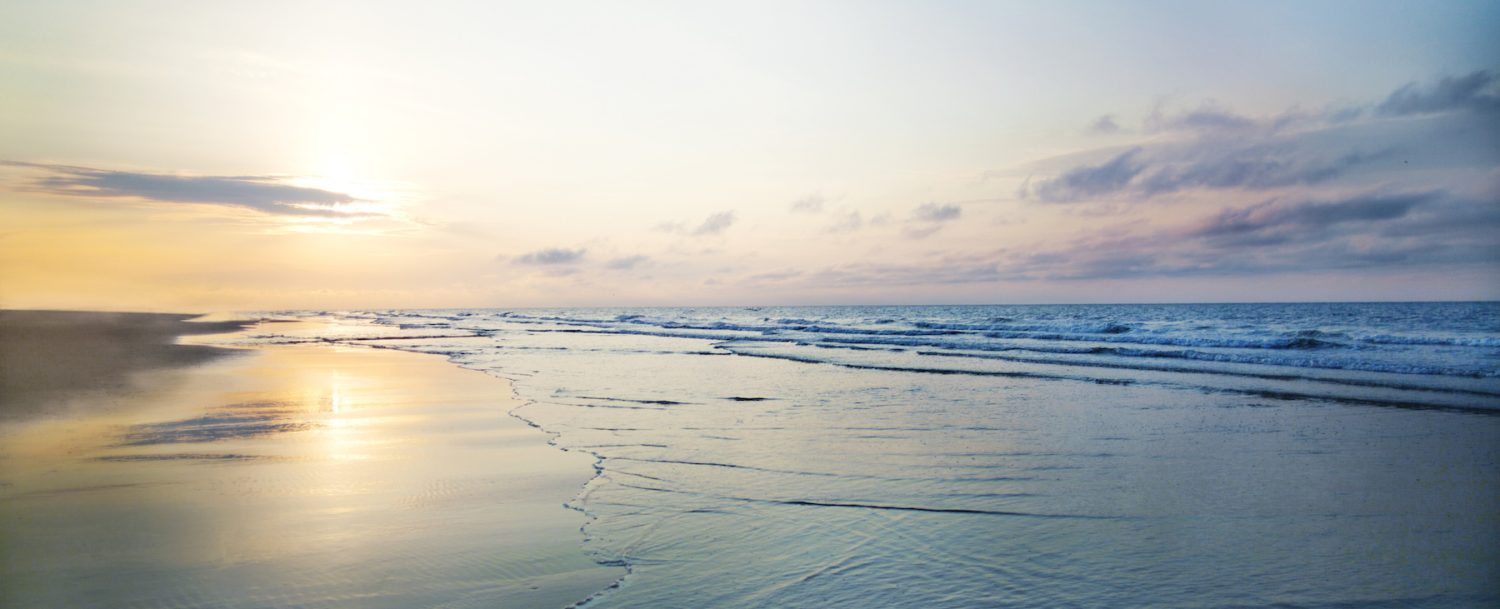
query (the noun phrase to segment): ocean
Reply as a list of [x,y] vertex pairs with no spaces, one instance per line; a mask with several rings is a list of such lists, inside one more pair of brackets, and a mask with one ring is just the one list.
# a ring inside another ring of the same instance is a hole
[[580,602],[586,607],[1493,607],[1500,600],[1500,303],[1277,304],[388,310],[276,313],[336,322],[313,335],[266,324],[245,340],[255,343],[330,342],[442,354],[458,365],[510,379],[526,404],[511,413],[553,437],[556,447],[593,456],[597,474],[567,506],[589,516],[578,540],[592,559],[629,570],[620,582]]

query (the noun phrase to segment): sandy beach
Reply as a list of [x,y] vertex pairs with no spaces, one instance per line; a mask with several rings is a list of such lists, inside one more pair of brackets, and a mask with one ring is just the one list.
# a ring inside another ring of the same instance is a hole
[[237,350],[171,344],[174,335],[234,329],[234,324],[184,327],[185,316],[5,312],[4,420],[0,437],[0,607],[560,607],[584,598],[621,577],[623,569],[600,566],[583,553],[579,529],[586,517],[563,506],[593,474],[591,457],[550,447],[545,434],[505,414],[516,405],[507,382],[453,366],[440,357],[385,350],[309,345]]
[[123,405],[122,397],[160,387],[175,370],[238,354],[234,351],[206,346],[176,344],[178,337],[229,332],[246,327],[247,323],[232,321],[191,322],[193,315],[56,311],[0,310],[0,422],[12,422],[37,417],[58,415],[73,407],[97,410]]
[[1500,0],[804,2],[196,2],[12,0],[0,12],[0,609],[1500,609],[1500,68]]

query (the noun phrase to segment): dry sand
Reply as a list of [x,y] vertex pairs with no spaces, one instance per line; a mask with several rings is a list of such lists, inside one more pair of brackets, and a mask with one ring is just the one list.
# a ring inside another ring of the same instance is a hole
[[[75,371],[42,374],[43,393],[26,386],[27,375],[8,372],[7,392],[19,385],[30,401],[26,414],[0,426],[0,607],[562,607],[608,585],[624,572],[589,561],[581,547],[582,514],[562,507],[592,475],[592,459],[546,445],[547,436],[505,413],[515,406],[507,382],[453,366],[440,358],[392,351],[308,345],[245,350],[225,359],[220,351],[168,344],[154,328],[182,323],[158,318],[117,332],[125,342],[110,340],[112,329],[139,324],[142,318],[90,319],[90,330],[30,315],[27,343],[42,346],[54,366],[91,358],[67,349],[81,345],[100,353],[125,354],[125,365],[85,364],[101,374],[101,384],[62,385]],[[50,344],[40,327],[55,322],[74,338]],[[55,413],[39,395],[76,405]],[[90,407],[108,394],[109,408]],[[21,350],[7,345],[7,363]]]

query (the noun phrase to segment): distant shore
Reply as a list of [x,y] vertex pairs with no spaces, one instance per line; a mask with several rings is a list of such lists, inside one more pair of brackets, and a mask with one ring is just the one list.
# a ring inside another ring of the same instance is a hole
[[590,457],[550,447],[547,436],[505,413],[518,405],[507,382],[426,355],[318,344],[241,349],[175,344],[179,336],[240,330],[251,322],[190,322],[192,315],[29,311],[0,311],[1,428],[0,432],[0,599],[0,607],[163,606],[194,598],[194,605],[316,606],[362,608],[436,606],[562,607],[614,583],[624,570],[597,564],[585,555],[579,531],[585,515],[563,507],[593,474]]

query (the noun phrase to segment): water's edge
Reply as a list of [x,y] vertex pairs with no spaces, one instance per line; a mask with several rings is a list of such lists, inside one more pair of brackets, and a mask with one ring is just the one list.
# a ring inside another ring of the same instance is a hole
[[561,452],[582,452],[593,457],[595,461],[593,474],[580,488],[573,498],[561,505],[562,508],[578,512],[585,517],[585,523],[579,527],[582,553],[601,566],[615,566],[625,569],[625,573],[609,585],[584,598],[563,607],[562,609],[583,609],[604,598],[611,592],[619,589],[634,572],[634,563],[625,559],[611,559],[589,552],[587,546],[590,540],[589,527],[598,519],[597,515],[587,509],[585,504],[589,491],[595,483],[603,479],[605,457],[597,452],[580,449],[572,449],[559,445],[560,432],[548,430],[539,423],[522,415],[520,411],[537,403],[521,397],[518,386],[523,380],[516,376],[508,376],[497,370],[491,370],[465,365],[458,361],[458,355],[437,353],[391,345],[372,344],[364,341],[330,341],[337,345],[380,350],[393,350],[427,356],[440,357],[447,363],[462,369],[478,372],[507,382],[511,396],[518,404],[505,413],[548,437],[547,444]]

